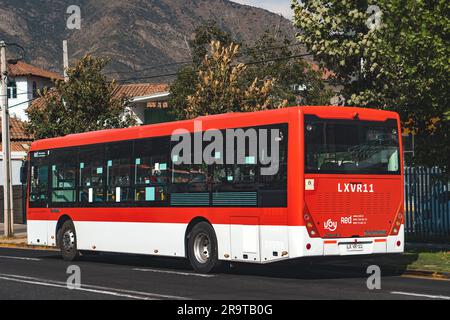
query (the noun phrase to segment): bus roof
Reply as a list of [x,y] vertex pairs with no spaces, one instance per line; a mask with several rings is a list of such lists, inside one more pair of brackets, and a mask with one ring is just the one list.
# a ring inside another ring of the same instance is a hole
[[[43,150],[76,146],[144,138],[156,136],[172,135],[176,129],[183,129],[193,132],[199,130],[218,129],[264,125],[286,122],[296,119],[295,114],[313,114],[323,118],[346,119],[352,119],[356,116],[362,120],[384,121],[389,118],[399,119],[398,114],[394,112],[381,110],[352,107],[320,106],[297,106],[264,111],[238,113],[230,113],[215,115],[202,116],[194,119],[139,126],[120,129],[111,129],[74,134],[70,134],[62,137],[44,139],[35,141],[31,144],[30,151]],[[194,124],[201,121],[201,125],[200,129]]]

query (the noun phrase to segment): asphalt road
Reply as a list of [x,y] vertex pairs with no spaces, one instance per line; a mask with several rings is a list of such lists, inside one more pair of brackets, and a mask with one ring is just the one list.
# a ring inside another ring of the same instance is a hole
[[[417,299],[450,300],[450,281],[401,276],[403,269],[400,263],[395,264],[395,257],[390,256],[387,263],[384,257],[316,259],[298,260],[270,265],[235,265],[218,274],[202,275],[194,274],[184,259],[170,259],[130,255],[100,254],[93,256],[86,256],[74,263],[64,262],[56,251],[0,248],[0,299],[100,299],[215,299],[234,300],[259,299]],[[381,290],[369,290],[366,284],[367,278],[366,269],[367,265],[378,263],[381,267]],[[67,268],[71,265],[79,266],[81,273],[81,288],[67,289]]]

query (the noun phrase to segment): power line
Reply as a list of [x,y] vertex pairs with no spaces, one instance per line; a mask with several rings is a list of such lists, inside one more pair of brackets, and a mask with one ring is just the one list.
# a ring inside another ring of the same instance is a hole
[[[16,96],[23,95],[27,95],[33,93],[31,92],[20,92],[16,94]],[[0,97],[2,97],[5,95],[0,95]],[[9,99],[14,99],[10,97],[9,97]]]
[[263,52],[275,49],[280,49],[292,47],[301,45],[304,43],[296,43],[294,44],[288,44],[281,46],[275,46],[260,48],[256,47],[243,49],[244,54],[245,53],[249,52],[258,51]]
[[[291,55],[293,56],[283,57],[276,57],[269,59],[254,61],[243,63],[245,65],[253,65],[279,61],[286,60],[308,56],[313,55],[309,53],[304,53],[306,54]],[[162,74],[149,76],[139,77],[135,77],[123,79],[117,79],[117,81],[124,82],[143,80],[150,79],[166,77],[175,76],[179,74],[177,73],[168,73],[166,74]]]
[[178,73],[169,73],[167,74],[162,74],[150,76],[140,77],[136,77],[124,79],[117,79],[117,81],[124,82],[135,81],[139,80],[143,80],[157,78],[167,77],[174,76],[178,75]]
[[149,65],[148,67],[144,66],[145,67],[144,69],[128,71],[121,71],[115,72],[111,71],[111,72],[104,73],[105,75],[116,74],[117,74],[138,73],[154,69],[156,69],[164,67],[176,65],[187,64],[192,63],[192,61],[191,60],[187,61],[183,61],[170,63],[159,65]]
[[[187,61],[182,61],[164,64],[158,65],[144,65],[142,69],[127,71],[110,72],[104,73],[105,75],[118,74],[124,74],[139,73],[147,71],[161,68],[166,67],[176,66],[178,65],[189,64],[193,62],[192,60],[185,60]],[[241,53],[237,54],[237,57],[241,57],[257,51],[261,52],[265,52],[271,50],[278,49],[282,49],[302,45],[302,43],[296,43],[294,44],[288,44],[280,46],[273,46],[261,48],[256,47],[243,49]]]
[[25,101],[22,102],[8,107],[8,109],[10,109],[18,106],[23,104],[32,102],[38,98],[33,98],[33,99]]
[[19,44],[12,42],[11,43],[5,42],[6,46],[14,46],[18,48],[22,51],[22,56],[20,58],[16,59],[13,60],[22,60],[24,59],[26,55],[26,51],[23,46],[22,46]]

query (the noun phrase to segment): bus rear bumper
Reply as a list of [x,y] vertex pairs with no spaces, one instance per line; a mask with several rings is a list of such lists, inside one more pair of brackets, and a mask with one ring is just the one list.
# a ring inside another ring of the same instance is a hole
[[305,227],[291,227],[289,238],[289,258],[294,258],[308,256],[338,256],[361,255],[373,254],[400,253],[404,252],[404,227],[402,224],[399,234],[395,236],[379,237],[349,238],[338,238],[332,239],[314,238],[310,238]]

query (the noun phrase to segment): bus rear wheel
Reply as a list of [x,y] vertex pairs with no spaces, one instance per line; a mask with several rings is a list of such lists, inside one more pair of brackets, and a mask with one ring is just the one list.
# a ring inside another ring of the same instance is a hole
[[66,220],[63,224],[58,233],[58,246],[60,250],[62,258],[67,261],[72,261],[76,260],[79,256],[79,252],[77,248],[77,244],[76,233],[74,225],[71,220]]
[[188,236],[188,258],[191,265],[196,272],[203,273],[209,273],[219,268],[220,262],[218,259],[217,239],[213,228],[208,222],[200,222],[194,226]]

